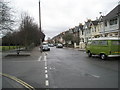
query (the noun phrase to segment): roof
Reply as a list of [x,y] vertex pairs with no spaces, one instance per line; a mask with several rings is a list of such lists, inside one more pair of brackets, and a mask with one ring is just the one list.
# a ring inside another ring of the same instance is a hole
[[120,4],[118,5],[111,11],[102,19],[104,20],[108,20],[117,16],[118,16],[119,13],[120,15]]
[[99,37],[101,38],[97,38],[89,39],[90,40],[120,40],[120,37]]

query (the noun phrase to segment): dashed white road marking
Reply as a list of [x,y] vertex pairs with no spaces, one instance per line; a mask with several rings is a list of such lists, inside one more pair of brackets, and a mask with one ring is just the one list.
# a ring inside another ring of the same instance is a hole
[[46,73],[49,71],[45,70],[45,74]]
[[44,68],[47,70],[47,67]]
[[47,67],[47,62],[45,62],[45,67]]
[[46,78],[45,82],[45,86],[48,87],[49,85],[48,75],[48,71],[47,68],[48,70],[47,63],[47,53],[44,53],[44,57],[45,65],[45,78]]
[[49,81],[47,79],[45,82],[46,87],[47,86],[49,86]]
[[46,59],[46,56],[44,56],[44,61],[48,61]]
[[100,76],[94,75],[92,75],[93,77],[100,78]]
[[45,74],[45,78],[48,79],[48,74]]
[[39,61],[41,61],[42,57],[41,55],[38,60]]

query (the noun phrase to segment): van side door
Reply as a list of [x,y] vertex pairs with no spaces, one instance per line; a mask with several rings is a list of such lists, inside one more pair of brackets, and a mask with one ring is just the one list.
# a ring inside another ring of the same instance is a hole
[[94,54],[98,54],[99,44],[98,46],[99,42],[100,41],[94,40],[93,40],[91,44],[91,53]]
[[99,52],[99,54],[102,53],[106,54],[107,56],[110,50],[110,46],[108,42],[108,40],[100,40],[99,43],[100,47]]

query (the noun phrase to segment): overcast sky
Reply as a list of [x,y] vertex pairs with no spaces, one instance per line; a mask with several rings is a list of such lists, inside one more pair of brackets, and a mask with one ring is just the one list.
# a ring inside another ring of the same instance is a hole
[[[41,12],[42,24],[42,28],[45,34],[46,34],[46,39],[47,37],[51,37],[51,38],[56,35],[77,25],[79,25],[79,23],[83,23],[88,19],[90,19],[95,20],[97,16],[98,17],[100,16],[99,12],[102,12],[103,15],[105,15],[111,11],[114,7],[118,5],[118,1],[120,0],[41,0]],[[10,1],[13,8],[15,9],[18,16],[19,18],[21,12],[26,12],[35,19],[36,23],[39,23],[39,11],[38,13],[39,7],[39,3],[38,5],[39,0],[8,0]]]

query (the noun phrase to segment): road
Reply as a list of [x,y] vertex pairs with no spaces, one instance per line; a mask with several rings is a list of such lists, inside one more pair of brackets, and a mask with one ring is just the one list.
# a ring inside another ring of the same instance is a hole
[[[51,51],[47,52],[40,53],[38,48],[35,48],[31,54],[31,56],[8,56],[4,58],[3,59],[2,66],[3,64],[3,73],[13,76],[17,77],[18,79],[22,80],[35,88],[118,88],[118,60],[116,59],[109,59],[105,61],[100,59],[97,57],[90,57],[92,58],[87,57],[87,54],[83,51],[79,51],[74,49],[66,48],[59,48],[51,47]],[[8,87],[7,87],[3,82],[3,87],[6,88],[10,88]]]

